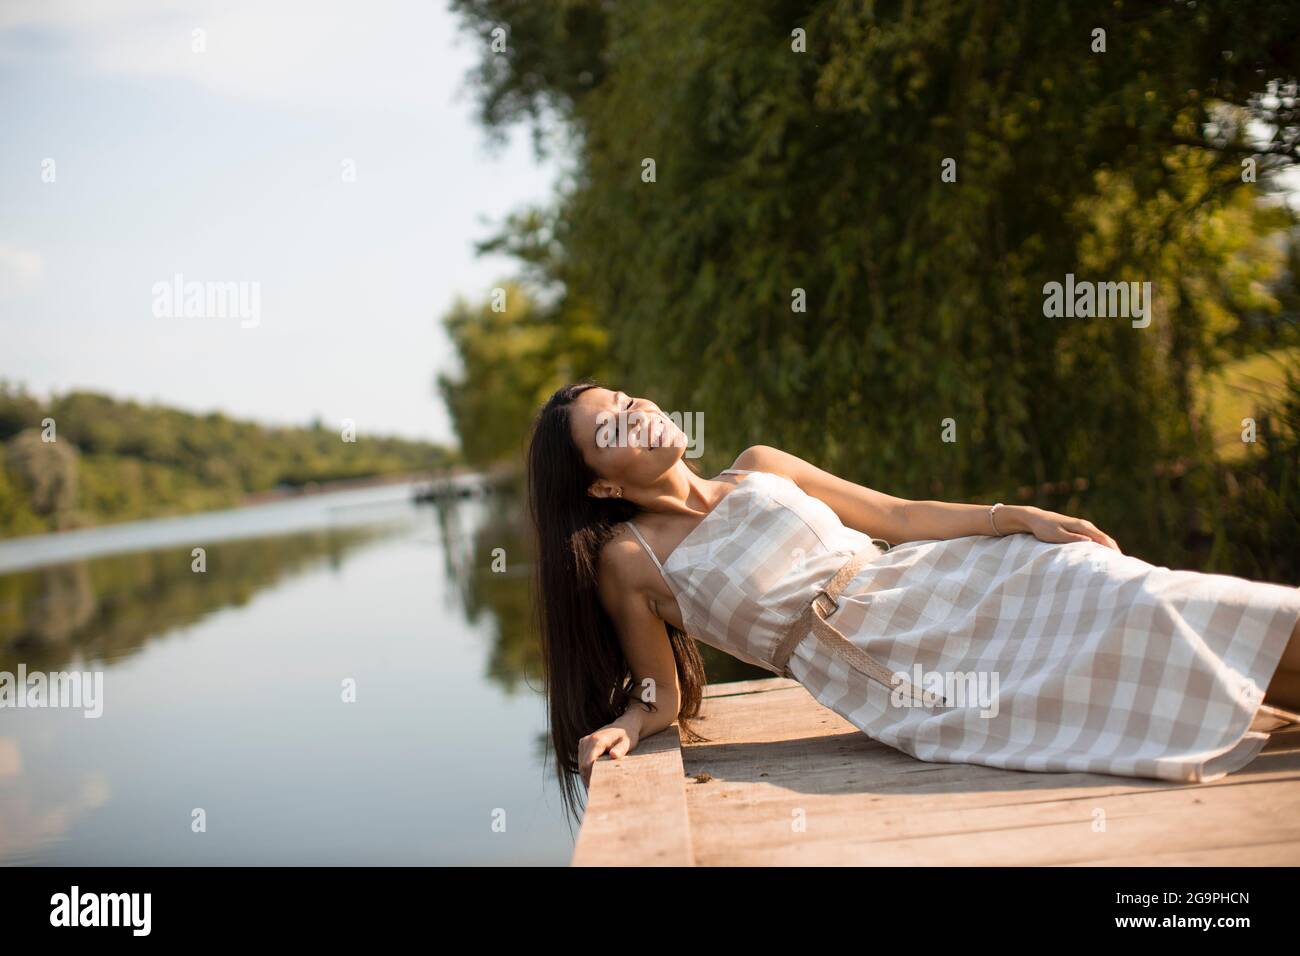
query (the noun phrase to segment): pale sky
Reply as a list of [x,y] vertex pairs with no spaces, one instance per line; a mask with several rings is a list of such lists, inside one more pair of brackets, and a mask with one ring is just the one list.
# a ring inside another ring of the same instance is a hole
[[[492,151],[476,121],[465,73],[480,58],[476,42],[439,0],[289,1],[2,0],[0,21],[0,376],[44,394],[76,387],[267,422],[304,424],[316,413],[329,425],[351,417],[359,431],[452,441],[450,425],[432,380],[454,360],[438,321],[459,293],[475,301],[516,271],[511,259],[476,259],[472,246],[512,209],[549,199],[559,174],[558,162],[537,162],[523,127],[504,150]],[[258,283],[260,309],[255,326],[233,316],[157,317],[153,287],[179,274],[187,281]],[[344,182],[349,160],[356,182]]]

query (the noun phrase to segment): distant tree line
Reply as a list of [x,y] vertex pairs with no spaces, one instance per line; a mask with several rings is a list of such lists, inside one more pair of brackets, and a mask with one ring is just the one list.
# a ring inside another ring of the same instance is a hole
[[11,536],[103,522],[232,506],[249,494],[333,481],[403,473],[426,473],[442,470],[456,461],[454,451],[426,442],[358,434],[354,443],[318,421],[307,427],[274,427],[236,420],[217,412],[201,415],[79,390],[41,400],[15,384],[0,381],[0,535]]

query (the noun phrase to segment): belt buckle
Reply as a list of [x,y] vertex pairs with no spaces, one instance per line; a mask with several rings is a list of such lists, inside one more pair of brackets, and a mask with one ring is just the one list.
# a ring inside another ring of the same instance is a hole
[[[827,592],[825,587],[819,587],[816,591],[812,600],[812,604],[816,609],[821,610],[823,619],[834,613],[839,608],[838,601]],[[830,608],[826,609],[818,605],[818,600],[824,597],[826,601],[830,602]]]

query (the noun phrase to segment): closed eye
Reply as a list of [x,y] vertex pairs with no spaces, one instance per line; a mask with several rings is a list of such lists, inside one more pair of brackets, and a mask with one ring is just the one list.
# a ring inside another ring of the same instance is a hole
[[[630,397],[625,397],[625,403],[622,407],[621,411],[625,412],[631,409],[633,401]],[[616,427],[616,434],[619,434],[617,425]],[[622,420],[622,416],[620,415],[620,423]]]

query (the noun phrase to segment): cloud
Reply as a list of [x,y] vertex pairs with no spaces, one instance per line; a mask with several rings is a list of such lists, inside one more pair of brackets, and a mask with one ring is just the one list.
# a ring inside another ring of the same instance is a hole
[[43,276],[44,266],[42,257],[36,253],[13,246],[0,244],[0,298],[7,298],[36,287]]
[[371,0],[365,4],[300,0],[202,0],[182,6],[163,0],[7,0],[0,8],[0,57],[32,56],[38,48],[98,72],[190,81],[221,94],[302,108],[385,109],[431,111],[444,108],[474,57],[470,49],[453,58],[446,55],[456,37],[451,17],[427,0]]

